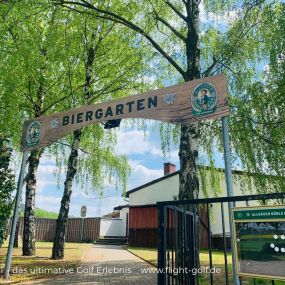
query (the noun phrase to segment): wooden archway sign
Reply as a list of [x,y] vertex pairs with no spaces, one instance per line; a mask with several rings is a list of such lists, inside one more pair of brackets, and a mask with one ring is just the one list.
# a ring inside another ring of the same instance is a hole
[[112,120],[131,118],[140,118],[156,120],[172,123],[184,123],[216,118],[225,116],[229,114],[229,109],[227,97],[227,83],[225,74],[223,74],[192,81],[161,89],[143,93],[139,95],[130,96],[108,102],[85,106],[71,110],[42,117],[26,121],[24,124],[21,142],[21,151],[25,151],[48,146],[61,138],[77,129],[96,123]]
[[[99,104],[85,106],[75,109],[29,120],[24,123],[20,147],[23,154],[21,168],[18,181],[17,192],[8,249],[4,273],[4,278],[8,279],[11,262],[12,254],[22,187],[24,183],[24,173],[29,151],[42,147],[46,147],[50,145],[66,135],[76,130],[91,124],[107,121],[129,118],[140,118],[158,120],[163,122],[176,123],[188,123],[208,119],[222,117],[222,121],[225,155],[225,162],[228,196],[233,196],[228,132],[227,121],[226,117],[229,113],[229,107],[227,97],[227,80],[224,74],[219,75],[192,81],[161,89],[143,93],[139,95],[126,97],[121,99]],[[235,254],[233,251],[233,264],[235,264]],[[234,276],[236,276],[236,271],[234,266]]]

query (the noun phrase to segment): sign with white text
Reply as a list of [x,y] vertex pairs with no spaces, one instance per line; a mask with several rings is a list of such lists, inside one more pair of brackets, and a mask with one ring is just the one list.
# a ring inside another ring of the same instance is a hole
[[285,207],[283,204],[282,206],[235,208],[234,207],[233,212],[235,247],[237,259],[237,269],[238,275],[261,277],[265,278],[285,280]]
[[48,146],[68,134],[76,130],[91,124],[113,120],[132,118],[140,118],[156,120],[172,123],[187,123],[227,116],[229,113],[229,109],[227,95],[227,80],[224,74],[195,80],[169,87],[143,93],[139,95],[130,96],[119,99],[93,105],[84,106],[79,108],[46,116],[42,116],[25,122],[24,124],[21,142],[21,151],[36,149],[42,147]]

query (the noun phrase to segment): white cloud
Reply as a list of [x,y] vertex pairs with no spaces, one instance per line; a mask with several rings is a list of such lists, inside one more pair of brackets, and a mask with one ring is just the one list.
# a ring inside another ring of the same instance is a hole
[[149,153],[156,156],[162,156],[162,153],[159,147],[150,140],[150,135],[149,131],[143,132],[144,131],[134,130],[121,130],[118,133],[116,149],[116,153],[128,155],[135,154],[144,154]]
[[75,198],[92,198],[94,195],[87,193],[86,194],[83,190],[77,189],[75,190],[73,190],[72,197]]
[[60,208],[61,197],[49,196],[42,195],[40,194],[36,194],[36,199],[35,206],[38,208],[45,209],[43,210],[51,211],[57,213],[59,213],[58,212]]
[[51,174],[55,174],[57,169],[58,168],[54,165],[39,165],[38,170],[38,174],[46,174],[44,175]]
[[50,196],[40,195],[36,195],[36,202],[41,204],[45,204],[45,203],[49,204],[53,204],[54,206],[54,204],[59,205],[61,201],[61,198],[60,197]]
[[38,174],[43,174],[45,175],[50,174],[54,175],[60,171],[60,173],[64,173],[66,169],[66,166],[64,165],[63,164],[60,170],[56,163],[56,162],[54,158],[48,156],[44,156],[40,159],[40,163],[38,169]]
[[38,178],[37,183],[37,193],[41,193],[45,188],[49,186],[53,186],[55,188],[57,187],[57,183],[55,178],[49,180],[45,180],[40,178]]
[[58,169],[53,159],[45,156],[41,158],[39,166],[37,172],[37,193],[41,192],[45,189],[50,186],[53,186],[54,189],[57,188],[57,179],[55,175]]
[[138,161],[133,160],[129,160],[129,163],[132,169],[131,175],[128,181],[128,190],[130,190],[135,187],[137,187],[153,180],[163,176],[163,169],[154,169],[148,168],[142,164]]
[[[112,194],[108,194],[106,187],[104,187],[104,196],[100,199],[97,193],[91,191],[87,193],[79,187],[74,187],[71,204],[70,213],[72,215],[79,216],[81,205],[87,205],[88,210],[87,216],[92,217],[97,216],[101,216],[108,213],[112,212],[114,207],[120,205],[127,203],[123,197],[117,196],[112,190]],[[144,184],[158,178],[163,176],[163,169],[157,169],[149,168],[144,165],[139,161],[131,159],[128,161],[132,169],[131,174],[128,180],[128,185],[127,190],[131,190],[133,188]],[[115,186],[113,185],[108,183],[108,186]],[[78,202],[82,202],[79,204]]]

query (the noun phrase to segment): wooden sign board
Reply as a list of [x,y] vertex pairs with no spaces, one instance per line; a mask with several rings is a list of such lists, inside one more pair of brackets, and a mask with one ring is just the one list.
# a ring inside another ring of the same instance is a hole
[[89,125],[110,120],[133,118],[140,118],[156,120],[172,123],[188,123],[208,119],[212,119],[228,115],[229,109],[227,95],[227,80],[224,74],[205,78],[184,83],[169,87],[143,93],[139,95],[128,96],[120,99],[94,105],[90,105],[67,111],[37,118],[26,121],[24,124],[21,142],[21,150],[23,151],[36,149],[40,147],[48,146],[68,134],[76,130]]
[[285,280],[285,205],[280,206],[235,208],[233,210],[234,232],[235,249],[237,258],[237,262],[236,266],[238,275],[245,276],[250,276],[273,279],[280,279]]

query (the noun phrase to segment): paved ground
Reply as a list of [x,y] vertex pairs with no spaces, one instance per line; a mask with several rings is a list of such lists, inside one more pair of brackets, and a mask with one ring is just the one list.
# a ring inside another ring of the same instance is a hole
[[21,283],[26,285],[35,284],[45,284],[54,285],[61,284],[94,285],[101,284],[107,285],[111,284],[120,285],[127,285],[131,284],[142,285],[156,285],[156,273],[144,273],[143,270],[148,269],[155,269],[153,267],[119,246],[103,245],[93,245],[86,254],[83,260],[79,265],[75,273],[67,273],[51,279],[45,280],[35,280],[32,282]]

